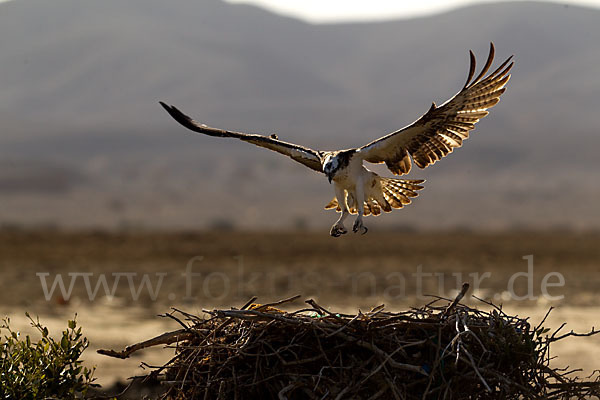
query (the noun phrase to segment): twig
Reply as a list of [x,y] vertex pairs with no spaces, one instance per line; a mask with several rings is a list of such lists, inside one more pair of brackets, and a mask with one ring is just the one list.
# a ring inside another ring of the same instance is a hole
[[462,286],[461,290],[451,304],[447,307],[443,313],[442,312],[441,318],[446,318],[450,313],[456,306],[465,295],[468,290],[470,286],[469,283],[465,282]]
[[287,400],[287,398],[286,393],[290,391],[296,387],[296,385],[295,383],[291,383],[282,389],[278,392],[278,399],[281,400]]
[[200,332],[190,332],[186,329],[181,329],[179,330],[165,333],[153,338],[133,345],[127,346],[124,350],[120,351],[102,349],[98,349],[96,353],[112,357],[124,359],[129,357],[133,353],[139,350],[150,347],[159,345],[170,344],[178,341],[187,340],[197,335]]
[[292,302],[296,300],[302,296],[300,295],[296,295],[289,298],[285,299],[270,303],[267,303],[260,306],[263,307],[273,307],[281,305],[287,303]]

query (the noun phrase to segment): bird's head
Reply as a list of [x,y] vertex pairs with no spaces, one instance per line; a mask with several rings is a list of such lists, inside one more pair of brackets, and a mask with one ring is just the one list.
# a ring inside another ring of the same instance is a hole
[[323,171],[328,178],[330,184],[338,170],[340,164],[339,161],[336,156],[328,155],[325,159],[324,163],[323,164]]

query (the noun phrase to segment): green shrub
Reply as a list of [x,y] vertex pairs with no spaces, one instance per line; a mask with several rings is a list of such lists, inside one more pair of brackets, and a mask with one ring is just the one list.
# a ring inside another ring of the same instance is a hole
[[50,336],[47,328],[41,325],[38,317],[35,321],[26,313],[33,327],[39,331],[41,338],[35,343],[28,334],[24,339],[19,333],[12,330],[9,325],[9,319],[5,318],[0,326],[0,399],[44,399],[48,398],[65,399],[72,399],[83,397],[92,384],[94,371],[82,366],[82,362],[79,358],[89,344],[88,339],[82,336],[81,327],[77,328],[75,319],[69,320],[67,329],[63,331],[60,340],[56,340]]

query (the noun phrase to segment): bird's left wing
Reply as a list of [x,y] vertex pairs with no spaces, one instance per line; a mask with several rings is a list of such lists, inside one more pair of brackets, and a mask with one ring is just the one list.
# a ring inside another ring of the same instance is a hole
[[475,57],[470,51],[470,69],[466,83],[462,90],[451,99],[439,107],[432,105],[428,112],[412,124],[400,130],[387,135],[358,149],[357,154],[365,161],[375,163],[386,163],[387,168],[396,175],[402,175],[408,173],[411,168],[411,158],[418,167],[423,168],[434,163],[462,145],[463,141],[469,137],[469,131],[474,130],[474,124],[487,115],[487,110],[499,102],[501,94],[505,91],[504,87],[510,78],[509,72],[513,65],[509,58],[493,72],[484,77],[492,64],[495,50],[491,42],[489,55],[485,65],[479,75],[472,80],[475,70]]
[[160,102],[163,107],[174,119],[185,127],[193,131],[211,136],[220,137],[236,138],[252,144],[272,150],[287,156],[300,163],[318,172],[322,172],[322,158],[318,151],[313,150],[309,148],[278,140],[275,135],[268,136],[231,131],[209,127],[203,124],[198,123],[173,106]]

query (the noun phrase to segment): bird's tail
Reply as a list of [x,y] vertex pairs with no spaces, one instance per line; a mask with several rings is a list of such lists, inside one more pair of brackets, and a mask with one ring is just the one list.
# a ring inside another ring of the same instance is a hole
[[[382,210],[385,212],[391,212],[394,208],[398,209],[411,203],[411,198],[418,196],[418,191],[425,187],[421,185],[426,180],[411,180],[388,178],[379,177],[381,192],[380,198],[371,197],[363,203],[364,212],[364,216],[372,214],[375,216],[380,215]],[[342,212],[336,196],[325,206],[325,209],[334,209],[338,212]],[[351,214],[357,214],[355,202],[352,196],[348,196],[347,203]]]

